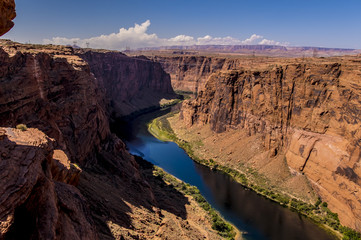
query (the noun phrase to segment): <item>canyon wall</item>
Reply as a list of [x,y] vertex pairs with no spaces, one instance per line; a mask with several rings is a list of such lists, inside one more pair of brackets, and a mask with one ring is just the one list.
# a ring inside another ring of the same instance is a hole
[[[201,239],[211,236],[217,240],[217,233],[211,229],[210,219],[194,200],[190,199],[154,176],[151,165],[144,170],[137,161],[126,149],[125,145],[109,128],[110,114],[119,112],[119,116],[141,110],[145,107],[159,106],[158,99],[163,96],[174,96],[168,75],[161,69],[160,65],[145,59],[128,58],[120,53],[84,53],[95,57],[90,60],[90,64],[76,54],[72,47],[45,45],[24,45],[5,40],[0,41],[0,167],[0,239],[146,239],[157,237],[175,239],[180,231],[186,237]],[[126,103],[127,96],[133,99],[130,103]],[[90,66],[101,65],[93,71]],[[106,77],[100,77],[103,70]],[[125,101],[116,105],[119,100]],[[153,101],[153,96],[158,100]]]
[[88,62],[91,71],[98,80],[101,81],[106,91],[106,95],[113,113],[118,117],[124,116],[140,110],[159,105],[161,98],[176,98],[170,82],[170,77],[162,68],[160,64],[152,61],[145,57],[129,57],[119,52],[105,51],[90,51],[78,50],[76,54]]
[[[183,102],[181,117],[188,126],[197,125],[209,125],[215,133],[220,133],[231,129],[244,133],[244,138],[237,140],[243,153],[231,161],[239,162],[244,156],[248,156],[246,160],[254,166],[260,165],[264,166],[276,158],[285,159],[293,176],[305,175],[312,186],[321,198],[328,203],[329,208],[338,214],[341,223],[361,231],[361,207],[360,178],[361,174],[360,157],[360,139],[361,135],[359,118],[361,111],[360,99],[361,89],[360,57],[346,57],[348,58],[318,59],[301,64],[294,60],[290,60],[286,63],[275,62],[265,67],[257,69],[243,69],[231,71],[222,71],[212,75],[207,82],[204,91],[201,91],[195,100]],[[250,141],[257,149],[253,156],[246,154],[254,147],[248,147]]]
[[0,125],[6,127],[14,127],[18,124],[22,123],[41,130],[49,136],[57,140],[58,147],[67,153],[73,162],[84,164],[89,154],[96,151],[100,145],[110,134],[107,117],[105,113],[105,89],[91,73],[88,64],[80,58],[72,54],[72,48],[48,49],[49,53],[42,52],[35,47],[28,47],[3,41],[5,45],[0,51],[1,64],[0,71]]
[[1,154],[0,161],[1,166],[0,177],[1,181],[0,188],[0,239],[98,239],[96,231],[85,200],[80,192],[75,186],[79,178],[80,170],[68,161],[65,153],[60,150],[54,150],[55,141],[36,129],[30,129],[26,131],[10,128],[0,128],[0,150]]
[[172,85],[175,90],[188,91],[196,93],[204,89],[205,84],[208,78],[211,74],[221,70],[237,69],[237,68],[241,67],[242,63],[240,59],[225,58],[219,57],[197,56],[176,56],[172,57],[168,56],[156,56],[150,58],[153,60],[160,63],[166,72],[170,74]]
[[10,30],[14,25],[15,24],[11,21],[16,17],[15,7],[15,3],[14,0],[0,0],[0,10],[1,14],[0,19],[0,36],[1,36]]

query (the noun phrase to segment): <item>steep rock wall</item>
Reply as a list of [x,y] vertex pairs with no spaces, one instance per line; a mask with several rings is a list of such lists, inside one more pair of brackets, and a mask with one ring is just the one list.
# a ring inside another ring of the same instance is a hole
[[158,106],[161,98],[174,98],[175,95],[171,85],[169,75],[162,69],[161,65],[150,60],[145,57],[128,57],[120,52],[104,51],[85,51],[81,50],[77,52],[79,56],[89,63],[90,69],[96,78],[101,81],[106,91],[106,95],[113,113],[118,117],[125,116],[137,111],[151,107]]
[[328,202],[330,209],[337,213],[342,223],[361,231],[361,224],[360,183],[359,178],[361,173],[360,162],[360,145],[359,140],[361,136],[359,117],[361,112],[360,97],[361,74],[359,73],[360,61],[357,57],[346,59],[339,58],[337,62],[318,61],[306,64],[288,64],[258,71],[244,70],[222,72],[212,75],[206,85],[205,90],[200,92],[196,100],[184,102],[181,116],[188,125],[199,124],[209,124],[215,132],[222,132],[229,128],[234,128],[244,132],[249,136],[258,136],[261,140],[261,148],[257,151],[262,153],[257,161],[263,161],[265,165],[270,159],[281,155],[285,156],[290,169],[296,174],[305,174],[323,200]]
[[[144,183],[134,158],[126,151],[124,143],[109,131],[109,118],[106,112],[107,103],[105,89],[102,82],[98,81],[90,71],[89,66],[84,60],[73,54],[73,48],[56,46],[22,45],[2,40],[2,49],[0,49],[1,68],[0,73],[0,125],[9,129],[21,123],[31,127],[40,129],[53,139],[48,144],[45,140],[49,138],[43,134],[37,139],[31,131],[24,131],[27,136],[26,141],[21,138],[15,142],[6,140],[14,135],[11,131],[4,135],[5,140],[0,145],[5,148],[0,159],[1,164],[23,159],[22,154],[29,157],[23,157],[27,164],[20,161],[18,165],[10,164],[10,169],[1,169],[1,173],[10,185],[14,182],[21,184],[20,189],[14,185],[16,190],[12,190],[5,185],[1,193],[5,195],[1,205],[6,212],[0,216],[2,231],[0,238],[10,239],[22,237],[16,235],[24,225],[23,218],[35,224],[27,226],[25,238],[39,238],[43,235],[47,239],[97,239],[97,235],[93,227],[94,213],[89,210],[90,201],[71,185],[79,182],[79,167],[69,162],[74,162],[87,169],[99,168],[122,174],[124,178],[122,184],[132,183],[142,194],[136,198],[141,203],[143,198],[151,201],[151,188]],[[7,149],[13,150],[26,143],[36,145],[30,154],[28,150],[6,153]],[[16,195],[13,199],[19,199],[14,201],[6,197],[7,190]],[[43,212],[37,200],[49,207]],[[84,193],[90,186],[81,184]],[[39,224],[33,221],[38,217],[42,219]],[[134,191],[127,191],[131,196]],[[98,207],[96,202],[93,210]],[[13,147],[7,145],[8,141]],[[62,209],[67,215],[62,214]]]
[[[182,232],[184,238],[201,239],[211,236],[214,240],[218,238],[215,231],[211,230],[211,224],[207,215],[195,202],[154,176],[152,166],[148,166],[146,175],[134,157],[127,151],[124,143],[109,130],[109,112],[117,110],[109,107],[111,98],[128,100],[123,96],[108,94],[107,87],[122,85],[127,86],[126,90],[134,96],[152,90],[157,98],[167,93],[173,96],[169,80],[159,64],[153,64],[147,59],[145,65],[136,59],[126,59],[115,63],[124,62],[125,68],[134,70],[132,78],[112,78],[111,73],[106,79],[94,77],[87,62],[75,54],[73,48],[60,46],[24,45],[0,40],[0,167],[0,235],[0,239],[151,239],[159,237],[173,239],[179,236],[176,232]],[[101,55],[99,65],[106,61],[105,65],[117,72],[122,73],[122,65],[113,66],[112,53]],[[133,100],[130,110],[124,111],[119,115],[142,109],[148,105],[134,105],[138,102]],[[23,132],[13,128],[21,122],[31,128]],[[107,73],[107,69],[100,69],[98,75],[103,71]],[[40,128],[45,134],[33,128]]]
[[71,54],[71,49],[63,49],[60,56],[39,52],[34,49],[26,49],[20,45],[13,45],[0,49],[1,66],[0,75],[0,126],[14,127],[21,122],[31,127],[39,128],[49,136],[57,140],[59,147],[67,153],[73,162],[84,164],[86,157],[97,149],[110,133],[107,116],[105,110],[104,88],[90,72],[88,65],[80,58]]
[[[98,239],[98,237],[89,213],[86,201],[77,188],[73,185],[65,184],[79,177],[79,171],[71,171],[71,165],[67,162],[57,162],[58,160],[53,158],[54,154],[54,141],[37,129],[29,129],[26,131],[10,128],[0,128],[0,150],[1,154],[0,159],[1,168],[0,175],[1,182],[0,187],[0,239]],[[60,179],[51,174],[60,170],[68,176]]]
[[172,85],[175,90],[190,91],[196,93],[204,89],[205,84],[208,78],[211,74],[216,72],[220,70],[227,70],[240,68],[242,65],[242,61],[239,59],[232,59],[219,57],[197,56],[182,56],[168,57],[156,56],[151,58],[153,60],[160,63],[166,72],[170,74]]
[[0,36],[1,36],[10,30],[14,25],[15,24],[11,21],[16,17],[15,7],[15,3],[14,0],[0,0],[0,14],[1,12],[0,19]]

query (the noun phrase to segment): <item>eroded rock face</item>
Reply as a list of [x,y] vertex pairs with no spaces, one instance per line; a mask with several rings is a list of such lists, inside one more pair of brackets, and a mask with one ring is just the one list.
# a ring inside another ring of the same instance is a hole
[[15,24],[11,21],[16,17],[15,7],[15,3],[14,0],[0,0],[0,10],[1,14],[0,19],[0,36],[1,36],[10,30],[14,25]]
[[83,164],[90,153],[96,151],[99,147],[101,142],[105,140],[110,133],[107,117],[105,113],[105,105],[104,88],[91,73],[86,62],[71,53],[71,49],[64,48],[55,50],[58,54],[41,52],[34,47],[27,48],[21,44],[6,45],[0,51],[2,61],[0,75],[1,94],[0,101],[0,125],[13,127],[20,123],[26,124],[30,127],[39,128],[49,136],[57,140],[58,148],[66,152],[73,163],[77,162]]
[[160,105],[159,103],[162,98],[174,98],[175,94],[172,88],[169,75],[164,71],[159,63],[156,63],[145,57],[129,57],[119,52],[105,51],[87,51],[79,50],[78,55],[89,63],[90,69],[96,78],[105,86],[107,99],[110,101],[110,107],[113,113],[117,117],[128,115],[140,110]]
[[196,93],[204,89],[207,80],[211,74],[222,70],[236,69],[240,67],[243,62],[239,59],[231,59],[218,57],[196,56],[182,56],[168,57],[156,56],[151,59],[160,63],[166,72],[170,74],[172,85],[175,90],[188,91]]
[[[88,63],[74,53],[73,48],[58,46],[24,45],[0,40],[0,126],[0,215],[0,239],[132,239],[175,238],[174,226],[191,239],[217,238],[216,232],[212,230],[210,221],[205,213],[198,205],[173,188],[153,176],[151,166],[146,175],[132,155],[127,151],[124,143],[109,130],[109,113],[119,110],[111,106],[111,101],[124,100],[117,107],[125,107],[120,116],[150,106],[156,102],[144,103],[151,96],[173,95],[168,75],[161,68],[159,64],[153,64],[150,60],[129,58],[119,53],[95,54],[93,65],[100,64],[98,80],[90,70]],[[32,128],[24,132],[11,128],[20,123],[41,129],[45,134]],[[173,194],[171,198],[167,198],[169,192]],[[106,77],[100,77],[103,70]],[[128,70],[133,72],[123,76]]]
[[182,116],[187,125],[200,124],[209,124],[215,132],[222,132],[229,128],[236,128],[250,136],[259,136],[262,141],[262,147],[258,151],[266,153],[256,161],[283,155],[292,171],[305,174],[323,200],[329,203],[329,208],[338,214],[342,223],[361,231],[361,203],[360,182],[359,178],[361,173],[360,162],[360,145],[359,140],[361,136],[359,117],[361,116],[360,93],[361,76],[358,71],[360,67],[360,59],[356,57],[319,60],[306,64],[289,63],[285,65],[271,66],[267,69],[256,70],[242,70],[216,73],[210,77],[205,88],[194,101],[187,101],[183,104]]
[[[37,129],[29,129],[25,131],[11,128],[0,128],[2,133],[0,144],[0,163],[1,167],[0,176],[1,181],[0,190],[0,239],[65,239],[63,235],[68,236],[72,239],[97,239],[97,235],[87,211],[87,204],[77,188],[71,185],[60,182],[53,178],[52,171],[59,165],[54,165],[53,153],[54,141]],[[58,231],[65,227],[67,231]],[[66,177],[63,180],[67,181]]]

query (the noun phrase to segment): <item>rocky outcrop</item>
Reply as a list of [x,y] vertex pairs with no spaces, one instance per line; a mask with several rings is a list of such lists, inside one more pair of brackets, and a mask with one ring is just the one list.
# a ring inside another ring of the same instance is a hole
[[[185,238],[202,239],[211,236],[216,239],[216,232],[211,229],[210,219],[194,200],[188,198],[164,182],[159,186],[159,179],[153,176],[153,169],[148,169],[146,175],[133,156],[128,153],[123,142],[109,130],[109,115],[119,110],[119,117],[157,103],[151,97],[161,98],[162,94],[174,96],[168,76],[159,65],[145,59],[128,58],[120,53],[85,53],[94,56],[91,64],[101,66],[94,74],[86,61],[75,54],[73,48],[60,46],[24,45],[0,39],[0,127],[0,182],[0,239],[147,239],[160,237],[169,238],[177,237],[173,230],[182,231]],[[12,128],[21,123],[30,127],[26,132]],[[132,97],[131,103],[126,103],[127,97]],[[102,70],[106,77],[101,78]],[[172,198],[168,199],[168,194],[172,194]]]
[[[0,142],[1,162],[1,166],[0,177],[1,181],[0,190],[0,239],[97,239],[97,234],[93,226],[91,218],[87,209],[86,201],[77,188],[72,185],[66,184],[53,177],[52,172],[58,168],[65,168],[60,164],[55,162],[53,158],[54,154],[54,140],[48,137],[37,129],[29,129],[25,131],[11,128],[0,128],[1,136]],[[72,173],[72,178],[79,178],[79,173]],[[66,182],[72,180],[64,178]]]
[[1,36],[10,30],[14,25],[15,24],[11,21],[16,17],[15,7],[15,3],[14,0],[0,0],[0,10],[1,14],[0,19],[0,36]]
[[166,72],[170,74],[172,85],[175,90],[188,91],[196,93],[204,89],[205,84],[207,80],[211,74],[221,70],[237,69],[241,66],[242,62],[238,59],[231,59],[218,57],[196,56],[177,56],[173,57],[165,56],[157,56],[150,58],[153,60],[160,63]]
[[276,158],[284,158],[293,174],[305,174],[323,201],[327,201],[330,209],[337,213],[342,223],[360,231],[361,227],[360,160],[360,145],[359,140],[361,136],[359,118],[361,111],[360,103],[361,75],[358,70],[360,66],[360,59],[356,57],[316,60],[303,64],[299,64],[290,60],[288,64],[282,64],[277,66],[278,62],[263,69],[255,70],[243,70],[220,72],[211,76],[206,85],[205,90],[200,92],[197,99],[193,101],[187,101],[183,104],[182,117],[188,126],[196,124],[209,124],[214,132],[223,132],[228,129],[236,129],[245,134],[242,140],[257,141],[257,157],[249,156],[254,165],[264,165]]
[[77,162],[83,164],[90,153],[97,151],[101,142],[105,140],[110,133],[107,117],[105,113],[105,106],[104,89],[101,84],[91,73],[88,64],[80,58],[72,54],[72,48],[48,49],[50,53],[45,53],[35,47],[27,46],[5,42],[4,47],[0,51],[1,64],[0,71],[0,126],[13,127],[20,123],[40,129],[49,136],[57,140],[58,147],[67,153],[72,162]]
[[156,63],[145,57],[129,57],[119,52],[111,51],[88,51],[80,50],[76,53],[88,63],[91,71],[94,75],[103,85],[106,90],[106,96],[110,103],[110,107],[112,112],[116,117],[120,117],[131,114],[140,110],[160,105],[161,98],[174,98],[175,94],[170,83],[170,77],[162,68],[160,64]]

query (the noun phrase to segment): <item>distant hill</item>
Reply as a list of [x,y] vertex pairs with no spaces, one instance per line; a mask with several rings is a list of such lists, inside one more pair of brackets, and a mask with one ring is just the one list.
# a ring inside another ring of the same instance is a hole
[[194,45],[190,46],[168,46],[156,47],[140,48],[135,51],[175,51],[175,54],[194,54],[194,52],[188,52],[191,51],[195,51],[213,53],[243,54],[248,55],[264,55],[268,56],[289,57],[303,57],[301,56],[310,57],[323,57],[332,56],[349,55],[360,54],[361,50],[356,49],[338,48],[310,47],[290,47],[274,45]]

